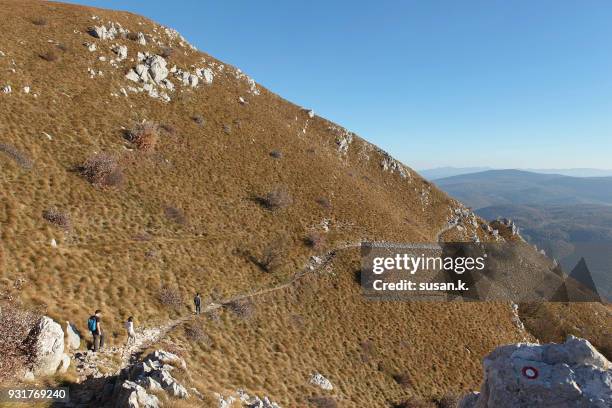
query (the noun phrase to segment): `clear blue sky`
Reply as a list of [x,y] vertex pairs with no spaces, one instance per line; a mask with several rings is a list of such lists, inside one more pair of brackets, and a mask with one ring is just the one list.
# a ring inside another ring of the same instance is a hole
[[549,168],[589,167],[612,168],[612,2],[571,0],[391,1],[300,0],[256,1],[81,0],[71,2],[136,12],[179,30],[188,40],[202,50],[247,72],[258,82],[291,101],[307,107],[363,136],[416,169],[443,166],[477,166]]

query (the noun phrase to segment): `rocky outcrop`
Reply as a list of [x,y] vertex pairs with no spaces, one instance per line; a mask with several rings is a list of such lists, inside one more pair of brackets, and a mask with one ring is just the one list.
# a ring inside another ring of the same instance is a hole
[[142,386],[132,381],[124,381],[121,385],[121,391],[120,391],[116,406],[118,407],[139,408],[157,408],[160,406],[159,399],[154,395],[149,394]]
[[186,388],[172,376],[171,371],[179,368],[185,370],[186,366],[185,360],[172,353],[161,350],[149,354],[140,362],[136,364],[129,375],[130,379],[123,382],[117,398],[117,407],[124,407],[136,408],[147,407],[157,407],[159,403],[158,398],[149,393],[157,393],[163,391],[174,397],[184,399],[189,397],[190,395]]
[[31,354],[33,358],[32,364],[30,368],[31,373],[35,376],[44,376],[53,375],[58,372],[65,372],[68,368],[70,364],[70,359],[64,352],[64,333],[59,323],[46,316],[43,316],[29,334],[26,343],[32,346]]
[[480,393],[472,393],[465,396],[459,404],[459,408],[504,408],[527,407],[556,407],[560,408],[581,407],[603,408],[612,406],[612,368],[610,362],[586,340],[569,336],[564,344],[548,344],[544,345],[521,343],[499,347],[484,359],[484,379]]

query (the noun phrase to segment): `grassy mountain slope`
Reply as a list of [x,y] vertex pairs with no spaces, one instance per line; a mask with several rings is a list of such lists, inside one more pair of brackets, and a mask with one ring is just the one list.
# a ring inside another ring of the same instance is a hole
[[[0,94],[0,262],[2,291],[62,322],[70,319],[84,333],[87,316],[100,307],[110,344],[123,341],[122,321],[132,314],[140,328],[189,314],[190,297],[197,291],[216,300],[284,285],[314,256],[363,239],[408,242],[435,242],[460,204],[364,140],[257,85],[256,90],[236,69],[188,46],[151,21],[132,14],[54,3],[0,0],[0,16],[11,24],[0,25],[0,88],[9,84],[13,92]],[[341,251],[327,267],[284,289],[253,298],[254,316],[244,319],[224,310],[219,317],[195,319],[211,341],[193,341],[182,326],[171,333],[170,340],[184,354],[202,392],[226,394],[239,388],[268,395],[286,407],[305,406],[308,398],[324,392],[308,384],[308,374],[319,370],[337,386],[331,394],[344,406],[384,406],[412,395],[428,398],[477,388],[481,377],[480,359],[497,345],[522,340],[526,335],[515,326],[509,304],[444,304],[368,302],[361,297],[354,273],[359,269],[359,251],[355,248]],[[168,65],[192,72],[197,68],[212,68],[215,77],[211,85],[185,86],[170,75],[176,86],[168,103],[141,93],[119,91],[135,84],[124,77],[136,64],[136,52],[167,55]],[[95,186],[82,173],[82,164],[101,153],[116,160],[123,176],[113,173],[112,186]],[[87,32],[89,27],[113,22],[147,37],[146,46],[130,38],[96,39]],[[144,147],[126,139],[126,131],[144,120],[157,125],[154,140]],[[469,225],[443,233],[442,238],[467,239],[475,234],[486,240],[483,228]],[[270,191],[280,191],[280,209],[262,208]],[[113,65],[113,45],[127,45],[128,58]],[[177,305],[159,301],[163,287],[180,298]],[[271,253],[274,261],[267,272],[258,264]],[[307,237],[317,237],[315,247],[304,244]],[[93,52],[85,44],[97,44]]]

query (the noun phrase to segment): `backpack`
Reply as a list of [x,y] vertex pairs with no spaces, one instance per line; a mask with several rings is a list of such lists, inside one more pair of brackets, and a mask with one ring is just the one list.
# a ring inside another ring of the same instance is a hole
[[97,325],[97,321],[95,316],[92,316],[88,319],[88,323],[87,321],[89,331],[93,333],[96,331]]

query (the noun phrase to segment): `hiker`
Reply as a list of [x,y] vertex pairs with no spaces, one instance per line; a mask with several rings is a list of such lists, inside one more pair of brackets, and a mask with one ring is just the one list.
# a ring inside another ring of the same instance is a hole
[[125,325],[128,337],[127,339],[126,346],[129,346],[135,342],[135,337],[136,335],[134,329],[133,318],[131,315],[127,320]]
[[93,351],[96,352],[100,350],[104,345],[104,335],[101,326],[101,310],[98,309],[88,320],[88,330],[92,333],[93,339]]
[[195,294],[194,300],[195,310],[195,314],[200,314],[201,312],[201,297],[199,292]]

